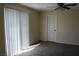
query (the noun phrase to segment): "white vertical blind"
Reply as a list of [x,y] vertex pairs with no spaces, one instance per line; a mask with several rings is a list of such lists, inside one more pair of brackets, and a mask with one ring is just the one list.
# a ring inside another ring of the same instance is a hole
[[29,20],[28,14],[27,14],[23,12],[21,12],[20,16],[21,14],[21,28],[22,34],[21,32],[22,38],[22,49],[25,49],[23,50],[27,49],[27,48],[29,44],[29,39],[28,41],[29,37],[29,23],[28,18]]
[[28,19],[28,15],[26,13],[15,10],[14,9],[4,8],[4,12],[5,22],[5,32],[6,36],[5,34],[6,38],[6,42],[7,50],[7,55],[14,55],[14,54],[19,52],[17,51],[21,51],[21,48],[25,48],[24,49],[28,46],[29,46],[29,42],[28,44],[29,40],[29,35],[28,31],[29,33],[28,28],[28,22],[29,24]]

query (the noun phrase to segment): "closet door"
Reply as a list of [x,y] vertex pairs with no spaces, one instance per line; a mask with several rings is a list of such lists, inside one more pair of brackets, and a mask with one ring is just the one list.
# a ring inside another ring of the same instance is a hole
[[47,19],[48,17],[48,41],[56,41],[56,30],[57,18],[55,15],[48,15]]

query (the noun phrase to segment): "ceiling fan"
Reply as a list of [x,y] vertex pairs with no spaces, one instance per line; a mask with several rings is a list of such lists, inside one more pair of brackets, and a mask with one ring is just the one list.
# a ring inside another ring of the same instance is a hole
[[76,6],[77,4],[76,3],[70,4],[66,4],[66,5],[63,3],[57,3],[58,7],[59,8],[54,9],[56,10],[61,8],[68,9],[66,10],[72,9],[67,6]]

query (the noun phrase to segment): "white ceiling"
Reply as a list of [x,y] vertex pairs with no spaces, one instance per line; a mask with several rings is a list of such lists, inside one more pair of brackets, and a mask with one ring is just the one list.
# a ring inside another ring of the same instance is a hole
[[[58,3],[21,3],[21,4],[34,9],[40,11],[52,11],[58,7],[57,4]],[[78,6],[73,6],[69,7],[73,9],[74,8],[79,8],[79,4],[76,5]],[[67,2],[67,4],[68,4],[68,3]]]

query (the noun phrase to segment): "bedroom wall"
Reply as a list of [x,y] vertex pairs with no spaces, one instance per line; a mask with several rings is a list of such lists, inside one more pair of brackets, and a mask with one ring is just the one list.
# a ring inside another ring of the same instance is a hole
[[5,55],[5,40],[4,27],[4,14],[3,11],[4,13],[3,4],[0,4],[0,55]]
[[57,17],[57,25],[56,38],[56,42],[62,43],[71,44],[79,45],[79,9],[72,9],[70,10],[58,10],[51,12],[42,12],[41,15],[42,13],[41,18],[41,23],[40,28],[41,26],[40,30],[41,34],[41,40],[43,41],[47,41],[47,15],[52,14],[52,15],[56,15]]

